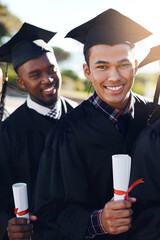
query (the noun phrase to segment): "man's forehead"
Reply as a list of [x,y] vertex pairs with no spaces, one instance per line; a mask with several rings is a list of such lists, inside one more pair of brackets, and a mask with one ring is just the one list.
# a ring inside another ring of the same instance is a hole
[[128,50],[128,51],[133,49],[131,45],[126,43],[121,43],[112,45],[104,44],[97,44],[91,47],[90,50],[95,49],[97,49],[97,51],[101,48],[105,48],[111,51],[114,51],[118,49],[124,49]]
[[116,45],[111,46],[109,45],[95,45],[90,48],[90,56],[92,56],[94,58],[103,58],[101,59],[112,58],[112,57],[117,58],[115,57],[120,58],[118,57],[123,58],[128,57],[128,56],[133,54],[134,50],[128,45],[124,44],[118,44]]
[[57,63],[56,60],[54,53],[50,52],[44,52],[44,53],[37,57],[31,59],[27,61],[23,64],[21,65],[24,67],[29,65],[33,66],[31,65],[41,65],[45,64],[50,65],[55,65]]

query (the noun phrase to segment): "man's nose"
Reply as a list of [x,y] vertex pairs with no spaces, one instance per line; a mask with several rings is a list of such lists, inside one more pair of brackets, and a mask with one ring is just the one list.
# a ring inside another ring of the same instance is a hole
[[117,69],[114,67],[115,68],[111,68],[109,72],[108,79],[108,81],[116,81],[120,80],[120,75]]
[[44,74],[42,80],[43,83],[49,83],[54,81],[54,78],[47,74]]

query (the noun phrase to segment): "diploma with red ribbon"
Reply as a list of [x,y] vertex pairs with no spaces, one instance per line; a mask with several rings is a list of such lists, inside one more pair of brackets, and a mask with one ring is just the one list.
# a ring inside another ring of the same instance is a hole
[[129,155],[125,154],[118,154],[112,156],[112,163],[113,177],[114,195],[114,200],[127,200],[128,194],[134,187],[140,183],[144,183],[143,178],[139,179],[136,181],[128,188],[130,177],[131,162],[131,158]]
[[29,219],[29,214],[28,203],[27,186],[27,184],[25,183],[17,183],[12,185],[14,199],[15,207],[15,213],[17,217],[22,217],[28,219]]
[[131,162],[131,158],[129,155],[125,154],[118,154],[112,156],[112,165],[113,177],[114,195],[114,200],[123,200],[127,198],[127,194],[130,176]]

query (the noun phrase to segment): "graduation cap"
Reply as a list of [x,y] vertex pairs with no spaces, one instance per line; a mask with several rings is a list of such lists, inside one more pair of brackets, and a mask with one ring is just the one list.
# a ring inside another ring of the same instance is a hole
[[151,48],[149,53],[148,54],[145,58],[145,60],[144,58],[140,64],[139,64],[138,68],[142,67],[150,63],[154,62],[158,60],[160,60],[160,45],[156,46]]
[[[142,67],[150,63],[154,62],[158,60],[160,60],[160,45],[156,46],[151,48],[149,53],[148,54],[142,61],[139,65],[138,68]],[[153,109],[155,109],[158,104],[159,97],[160,91],[160,75],[159,75],[157,83],[155,92],[153,102]]]
[[152,33],[147,30],[143,27],[134,21],[127,17],[123,15],[117,11],[113,9],[109,9],[87,22],[75,28],[69,32],[66,36],[74,39],[84,44],[84,53],[92,46],[98,44],[105,44],[112,45],[122,43],[130,43],[131,45],[147,37],[152,34]]
[[17,73],[18,68],[24,63],[31,59],[35,58],[41,55],[45,52],[53,52],[52,48],[47,44],[48,42],[56,33],[43,29],[27,23],[24,23],[21,28],[7,43],[0,47],[0,62],[3,62],[12,63],[15,70]]

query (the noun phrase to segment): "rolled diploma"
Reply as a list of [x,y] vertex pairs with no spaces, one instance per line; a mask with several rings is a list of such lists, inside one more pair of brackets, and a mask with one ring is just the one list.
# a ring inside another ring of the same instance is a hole
[[24,211],[28,210],[28,201],[27,188],[27,184],[25,183],[17,183],[12,185],[14,200],[15,205],[15,209],[17,209],[17,213],[16,216],[18,217],[22,217],[28,219],[29,219],[29,213],[23,214],[23,210]]
[[[131,162],[131,158],[129,155],[125,154],[117,154],[112,156],[112,161],[113,179],[113,186],[115,190],[123,191],[127,192],[128,190],[129,181],[130,177]],[[118,194],[114,193],[114,200],[124,200],[125,194]]]

